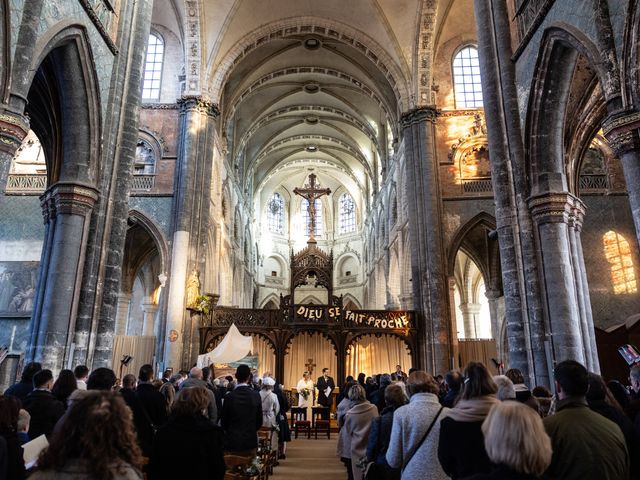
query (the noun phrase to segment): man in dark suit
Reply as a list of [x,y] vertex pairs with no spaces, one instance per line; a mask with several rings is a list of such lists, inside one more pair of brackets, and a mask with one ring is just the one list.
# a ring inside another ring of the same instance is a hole
[[65,411],[65,407],[63,403],[57,399],[51,392],[53,384],[53,375],[51,370],[46,369],[38,371],[33,377],[33,384],[34,390],[27,395],[23,403],[23,408],[31,415],[30,428],[30,436],[34,439],[43,434],[49,437],[53,431],[55,425]]
[[329,376],[329,368],[322,368],[322,376],[317,379],[316,386],[319,392],[318,397],[317,403],[325,407],[331,407],[332,402],[331,397],[331,393],[335,388],[335,383],[333,378]]
[[259,393],[253,390],[251,383],[251,371],[247,365],[242,364],[237,367],[236,373],[237,387],[224,396],[221,419],[221,425],[225,432],[225,451],[246,455],[255,455],[257,447],[257,432],[262,424],[262,403]]

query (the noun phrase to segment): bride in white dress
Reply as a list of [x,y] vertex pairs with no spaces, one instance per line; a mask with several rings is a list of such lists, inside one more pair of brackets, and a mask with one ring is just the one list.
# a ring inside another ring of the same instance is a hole
[[[307,418],[310,419],[309,412],[309,407],[313,406],[314,394],[314,386],[313,382],[309,373],[305,371],[303,374],[303,378],[298,381],[296,388],[299,394],[298,402],[298,406],[307,408]],[[308,393],[307,398],[302,394],[306,389]]]

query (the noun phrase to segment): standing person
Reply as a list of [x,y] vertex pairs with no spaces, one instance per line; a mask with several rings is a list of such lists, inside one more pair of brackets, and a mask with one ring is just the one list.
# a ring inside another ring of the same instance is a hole
[[629,477],[629,457],[622,432],[616,424],[589,409],[586,399],[588,388],[588,373],[584,366],[572,359],[559,363],[554,370],[554,378],[558,400],[555,414],[547,417],[543,421],[546,430],[551,438],[553,455],[551,464],[545,475],[550,479],[577,480],[604,480],[625,479]]
[[527,386],[524,381],[524,377],[522,373],[519,369],[513,368],[506,371],[505,375],[513,382],[516,395],[516,400],[529,406],[533,409],[538,412],[540,408],[539,403]]
[[150,455],[154,435],[157,428],[166,423],[168,417],[165,399],[153,385],[153,366],[146,364],[140,367],[138,378],[138,384],[135,391],[136,396],[139,402],[142,415],[142,420],[137,422],[141,429],[138,433],[141,441],[141,447],[146,457]]
[[349,398],[354,405],[346,414],[344,420],[344,425],[339,434],[338,447],[338,453],[341,458],[349,459],[345,463],[349,471],[349,480],[362,479],[363,471],[359,464],[359,460],[366,455],[366,451],[369,433],[371,428],[372,420],[378,416],[377,407],[366,400],[366,391],[359,385],[354,385],[349,392]]
[[67,401],[69,397],[77,388],[77,381],[74,374],[71,370],[63,369],[60,373],[52,388],[51,392],[56,398],[62,402],[66,411],[67,405]]
[[168,411],[170,411],[171,406],[174,401],[176,393],[179,388],[177,383],[182,381],[182,378],[180,374],[175,374],[171,376],[168,382],[164,383],[160,388],[160,392],[165,399]]
[[286,443],[291,441],[291,436],[289,424],[287,420],[286,413],[289,411],[290,407],[288,400],[282,389],[282,385],[276,382],[274,389],[274,393],[276,394],[280,408],[278,416],[278,424],[279,428],[278,437],[278,459],[286,459]]
[[23,369],[20,381],[7,389],[4,393],[6,395],[10,395],[16,397],[21,401],[24,401],[28,394],[34,389],[33,384],[33,378],[36,373],[42,369],[41,363],[35,362],[30,362]]
[[38,470],[29,477],[30,480],[56,480],[103,479],[108,478],[116,480],[142,480],[141,467],[143,459],[136,441],[131,412],[118,394],[112,391],[90,390],[78,400],[74,401],[53,434],[49,445],[41,454],[38,460]]
[[444,377],[444,383],[446,387],[446,393],[444,397],[441,402],[444,407],[451,408],[453,407],[456,400],[459,395],[462,385],[463,381],[461,373],[457,370],[450,370]]
[[[5,472],[0,471],[0,475],[6,473],[5,478],[19,480],[26,478],[25,466],[23,458],[24,454],[18,434],[18,425],[20,413],[20,402],[17,397],[4,395],[0,397],[0,441],[6,445]],[[0,468],[3,464],[0,460]]]
[[485,448],[493,466],[491,473],[474,475],[466,480],[533,480],[540,479],[551,462],[552,454],[550,437],[546,434],[539,414],[524,404],[514,401],[508,401],[494,405],[482,426]]
[[400,478],[408,480],[419,478],[427,478],[437,480],[448,478],[445,474],[437,460],[438,450],[438,443],[441,425],[440,420],[449,410],[440,405],[438,398],[439,387],[431,375],[423,371],[418,370],[411,373],[407,379],[407,387],[409,394],[409,404],[398,408],[393,415],[393,424],[386,459],[390,467],[403,471]]
[[117,379],[113,370],[104,367],[100,367],[92,371],[87,381],[87,390],[100,390],[109,391],[117,388]]
[[309,412],[309,407],[313,406],[314,402],[314,388],[313,381],[311,380],[309,372],[305,371],[303,374],[303,378],[299,380],[297,384],[296,389],[299,395],[298,398],[298,407],[303,407],[307,409],[307,418],[310,419]]
[[50,369],[40,371],[34,375],[33,380],[34,390],[28,394],[23,403],[24,409],[28,411],[31,416],[30,428],[32,440],[43,434],[49,438],[53,430],[56,423],[65,412],[65,406],[50,392],[53,385],[53,375]]
[[74,375],[76,379],[77,383],[77,388],[81,390],[87,390],[87,382],[89,374],[89,370],[87,366],[83,365],[77,365],[74,370]]
[[406,404],[407,400],[403,390],[398,384],[391,384],[384,390],[384,399],[385,405],[380,416],[373,420],[369,437],[366,456],[369,461],[375,462],[375,467],[378,474],[377,477],[380,480],[400,480],[400,470],[391,468],[386,460],[386,456],[391,438],[391,433],[395,411],[400,407]]
[[396,369],[394,373],[398,381],[402,381],[406,383],[407,379],[408,378],[406,373],[402,370],[402,366],[398,364],[397,366],[396,364]]
[[[150,458],[149,473],[149,480],[173,478],[181,478],[187,471],[190,478],[202,479],[223,480],[225,472],[225,466],[223,452],[223,433],[222,428],[212,423],[204,413],[208,409],[209,397],[204,387],[188,387],[181,391],[171,408],[171,414],[167,423],[158,429]],[[188,459],[187,466],[181,462],[166,461],[171,458]]]
[[196,386],[205,388],[208,393],[209,398],[209,402],[207,410],[209,419],[214,423],[218,421],[218,416],[216,400],[213,390],[208,388],[204,376],[203,369],[194,366],[189,373],[189,378],[181,383],[180,390],[187,388]]
[[333,378],[329,374],[329,368],[322,368],[322,376],[319,377],[317,381],[316,386],[318,390],[318,398],[317,403],[322,406],[330,408],[332,404],[332,399],[331,394],[335,389],[335,383]]
[[254,391],[251,385],[251,369],[245,364],[240,364],[236,370],[237,386],[224,397],[221,419],[221,425],[225,432],[225,451],[231,452],[243,455],[255,455],[257,447],[257,432],[261,427],[263,418],[262,413],[262,405],[260,395]]
[[164,385],[164,383],[168,383],[173,375],[173,368],[167,368],[163,373],[162,381]]
[[438,451],[438,458],[443,469],[451,478],[457,479],[479,473],[489,473],[491,469],[491,464],[484,447],[484,439],[481,427],[492,406],[500,402],[496,397],[497,387],[486,367],[481,362],[469,362],[463,373],[464,383],[460,399],[452,409],[445,413],[444,417],[441,421]]
[[[262,427],[267,427],[272,431],[278,429],[278,415],[280,410],[280,406],[276,395],[273,391],[275,384],[275,380],[270,377],[264,377],[262,380],[262,386],[259,394],[261,399],[262,411]],[[271,449],[275,451],[278,447],[277,442],[273,441],[271,443]]]

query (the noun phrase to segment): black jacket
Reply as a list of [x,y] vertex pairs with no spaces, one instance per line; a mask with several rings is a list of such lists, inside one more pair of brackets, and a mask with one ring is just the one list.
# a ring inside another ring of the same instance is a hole
[[139,444],[144,456],[150,457],[154,434],[153,428],[149,419],[145,415],[143,407],[134,390],[126,389],[119,391],[125,402],[131,410],[133,415],[133,420]]
[[63,403],[56,399],[54,395],[50,392],[45,390],[33,390],[25,399],[23,403],[23,408],[28,411],[31,416],[29,432],[30,438],[34,439],[44,434],[49,438],[57,422],[64,413],[65,409]]
[[331,398],[326,396],[324,393],[327,387],[330,387],[332,392],[335,390],[335,383],[332,377],[328,377],[326,381],[323,374],[323,376],[319,377],[316,385],[319,392],[317,402],[320,405],[327,407],[331,407]]
[[262,403],[259,393],[255,391],[249,386],[239,385],[232,391],[227,394],[224,398],[221,420],[221,425],[225,432],[225,450],[239,452],[257,448],[257,432],[262,424]]
[[392,469],[388,464],[386,460],[386,453],[389,447],[391,432],[393,424],[393,415],[396,408],[390,407],[385,407],[378,418],[374,418],[369,435],[366,457],[369,461],[373,461],[382,468],[381,475],[386,479],[400,479],[401,469]]
[[7,389],[4,393],[4,395],[9,395],[19,398],[23,403],[29,393],[33,391],[33,384],[31,381],[27,382],[22,382],[22,381],[13,385]]
[[[164,426],[158,429],[154,440],[149,467],[149,480],[184,478],[186,472],[189,478],[200,479],[223,480],[225,473],[225,466],[223,452],[223,430],[204,416],[193,417],[183,416],[178,417],[172,416]],[[173,459],[186,459],[186,463],[177,461]]]
[[[2,477],[2,473],[0,470],[0,478],[5,478],[11,480],[20,480],[26,478],[26,472],[23,457],[24,452],[17,435],[15,432],[8,432],[0,432],[0,440],[6,444],[6,458],[4,459],[6,466],[4,472],[6,472],[6,477]],[[0,468],[2,468],[2,461],[0,461]]]
[[461,479],[475,474],[491,472],[492,467],[484,446],[484,437],[481,429],[482,421],[474,422],[462,422],[456,421],[449,417],[445,417],[441,422],[438,451],[438,457],[444,472],[453,479]]

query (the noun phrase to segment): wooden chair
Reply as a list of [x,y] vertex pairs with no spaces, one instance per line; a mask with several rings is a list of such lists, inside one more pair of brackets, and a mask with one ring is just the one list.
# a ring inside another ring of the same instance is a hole
[[225,454],[224,459],[227,470],[226,469],[224,480],[259,480],[261,476],[262,472],[257,475],[247,475],[244,470],[252,463],[254,456],[245,456],[230,454]]
[[[273,469],[278,463],[277,456],[277,444],[276,449],[274,449],[274,432],[272,428],[268,427],[261,427],[258,432],[259,442],[260,456],[265,468],[265,480],[269,475],[273,474]],[[275,440],[277,443],[277,437]]]
[[295,437],[297,440],[298,436],[299,430],[306,431],[308,440],[311,436],[311,422],[307,418],[307,407],[291,407],[291,430],[295,432]]
[[322,406],[316,406],[312,408],[312,426],[314,433],[316,439],[318,439],[318,432],[326,432],[328,438],[330,439],[330,412],[329,408]]

